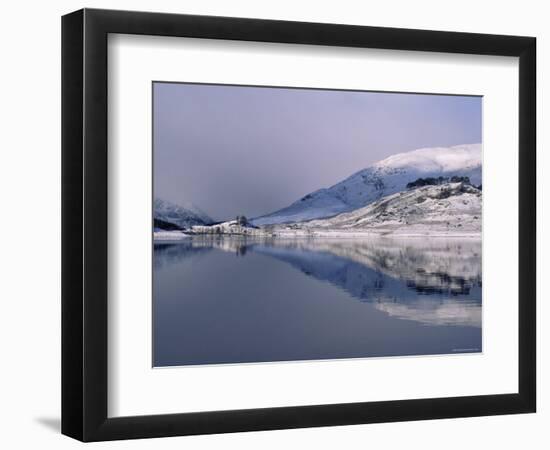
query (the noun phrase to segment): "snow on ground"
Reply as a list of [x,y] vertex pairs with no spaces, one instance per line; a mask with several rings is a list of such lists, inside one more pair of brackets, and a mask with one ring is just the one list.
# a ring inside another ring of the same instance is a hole
[[364,207],[329,218],[290,224],[270,225],[255,227],[248,223],[241,225],[236,220],[208,226],[193,226],[187,233],[196,234],[223,235],[225,234],[251,236],[292,238],[307,237],[354,237],[371,235],[465,237],[481,237],[482,191],[465,182],[455,182],[436,185],[430,185],[404,191],[389,195]]
[[228,221],[211,225],[200,225],[192,226],[188,232],[192,234],[197,234],[220,235],[226,234],[235,235],[245,235],[252,236],[256,235],[260,236],[266,234],[266,231],[254,226],[248,222],[244,223],[240,223],[236,220]]
[[383,233],[414,235],[433,234],[479,234],[481,230],[481,220],[482,194],[480,190],[466,183],[459,182],[432,186],[426,186],[389,195],[365,207],[330,218],[311,221],[299,225],[305,228],[316,230],[328,229],[333,230],[368,231]]

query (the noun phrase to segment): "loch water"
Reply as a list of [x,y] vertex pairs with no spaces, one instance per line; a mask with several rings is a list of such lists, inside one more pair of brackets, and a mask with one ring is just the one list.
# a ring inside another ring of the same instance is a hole
[[153,266],[153,363],[154,367],[215,364],[469,353],[482,352],[482,302],[481,241],[477,239],[417,238],[371,238],[247,239],[240,237],[215,237],[198,236],[175,242],[155,242]]

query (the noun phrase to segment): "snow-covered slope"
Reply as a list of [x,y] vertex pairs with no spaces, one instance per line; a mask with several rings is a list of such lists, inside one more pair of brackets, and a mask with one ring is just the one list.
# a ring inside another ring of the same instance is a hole
[[361,208],[326,219],[312,220],[301,225],[312,229],[327,229],[358,230],[397,234],[423,234],[436,232],[454,234],[458,233],[475,234],[481,231],[482,192],[468,183],[459,182],[436,185],[431,185],[404,191],[389,195],[365,207]]
[[185,229],[195,225],[205,225],[213,223],[212,219],[198,208],[192,204],[188,204],[184,206],[177,205],[173,203],[157,198],[154,201],[154,218],[177,225]]
[[245,217],[244,220],[234,220],[208,225],[198,225],[192,226],[188,232],[192,234],[213,235],[220,235],[224,234],[249,236],[260,235],[265,235],[265,233],[257,227],[248,222]]
[[406,184],[421,177],[437,177],[468,176],[473,184],[477,185],[481,184],[481,144],[470,144],[444,148],[425,148],[399,154],[393,155],[358,172],[330,188],[321,189],[309,194],[287,207],[273,213],[251,220],[256,225],[265,225],[298,222],[320,218],[330,217],[340,213],[363,207],[383,197],[406,189]]

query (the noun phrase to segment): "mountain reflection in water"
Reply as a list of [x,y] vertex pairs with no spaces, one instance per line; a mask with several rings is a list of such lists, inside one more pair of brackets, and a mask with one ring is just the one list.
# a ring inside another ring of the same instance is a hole
[[417,238],[329,239],[316,238],[287,240],[274,238],[258,240],[234,237],[196,237],[173,243],[155,243],[154,265],[155,271],[185,259],[199,258],[209,252],[220,251],[234,253],[237,258],[253,254],[263,255],[288,264],[307,276],[332,285],[346,292],[353,299],[371,304],[378,310],[397,319],[409,320],[432,326],[452,326],[481,327],[482,278],[481,271],[481,241],[474,239],[421,239]]

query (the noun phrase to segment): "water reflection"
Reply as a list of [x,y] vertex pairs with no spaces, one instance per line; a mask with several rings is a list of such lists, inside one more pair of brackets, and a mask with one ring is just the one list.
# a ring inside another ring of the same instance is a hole
[[387,238],[365,239],[305,239],[301,240],[267,239],[258,240],[232,237],[194,237],[178,243],[155,243],[154,262],[155,270],[183,260],[197,258],[213,250],[231,253],[240,258],[255,254],[263,255],[284,262],[308,277],[333,285],[345,292],[353,299],[370,304],[388,316],[398,319],[414,321],[423,325],[481,327],[482,278],[481,273],[481,241],[472,239],[391,239]]
[[197,245],[196,241],[190,239],[186,239],[176,244],[155,243],[154,248],[154,254],[153,265],[155,270],[162,269],[163,267],[167,267],[184,259],[193,259],[213,250],[214,246]]

